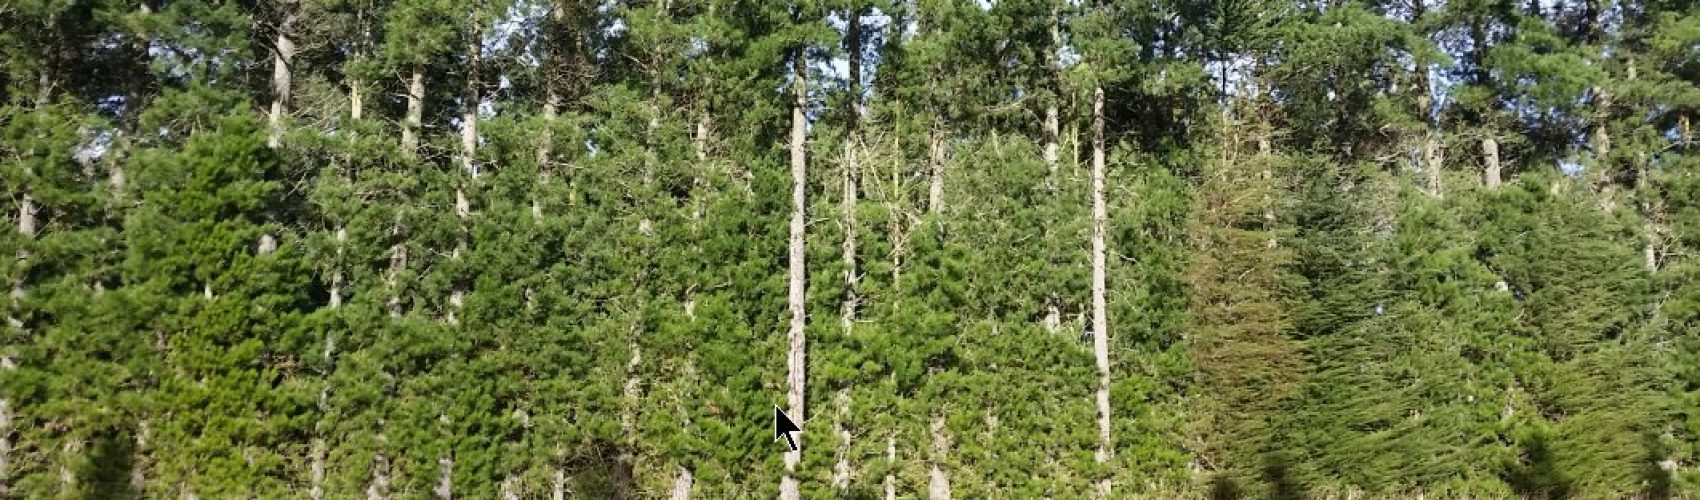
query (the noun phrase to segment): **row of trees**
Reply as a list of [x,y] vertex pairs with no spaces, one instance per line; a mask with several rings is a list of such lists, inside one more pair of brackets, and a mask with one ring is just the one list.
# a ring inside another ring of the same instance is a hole
[[[1700,479],[1700,159],[1690,117],[1700,109],[1700,4],[1684,0],[1334,0],[992,0],[605,1],[525,0],[58,0],[0,2],[0,207],[17,229],[0,235],[9,300],[0,334],[0,497],[822,497],[1437,496],[1678,496]],[[804,422],[799,453],[769,439],[773,406]]]

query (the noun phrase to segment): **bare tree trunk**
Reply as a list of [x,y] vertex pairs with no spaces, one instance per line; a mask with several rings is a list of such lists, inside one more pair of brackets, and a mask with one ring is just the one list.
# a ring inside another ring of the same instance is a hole
[[[315,436],[311,443],[311,456],[309,497],[313,500],[322,500],[324,496],[323,486],[326,468],[325,464],[328,447],[323,435],[325,431],[322,419],[314,428]],[[342,293],[345,277],[342,267],[343,246],[347,239],[347,230],[340,226],[335,230],[334,237],[337,257],[330,286],[329,307],[334,310],[341,307],[343,300]],[[322,375],[328,379],[337,349],[334,331],[327,330],[324,339],[323,361],[325,365],[325,371]],[[328,413],[328,402],[329,384],[327,381],[319,396],[318,409],[321,415]]]
[[944,208],[944,187],[945,135],[944,126],[941,119],[935,119],[929,141],[929,169],[930,173],[928,207],[929,213],[940,214]]
[[[373,456],[373,475],[366,491],[366,500],[384,500],[389,498],[390,474],[390,462],[385,454],[379,452]],[[384,441],[380,433],[380,442]]]
[[672,489],[671,496],[671,500],[690,500],[694,484],[694,476],[688,468],[680,467]]
[[320,500],[324,498],[324,491],[323,484],[325,476],[325,454],[328,453],[326,441],[321,437],[315,437],[311,443],[310,456],[311,456],[309,498],[313,500]]
[[[545,94],[542,111],[544,124],[539,134],[539,139],[536,155],[536,166],[538,173],[538,183],[540,187],[547,186],[550,181],[552,154],[554,138],[554,130],[558,117],[561,98],[557,73],[559,60],[554,47],[557,42],[560,25],[564,20],[565,14],[563,2],[552,2],[551,17],[552,22],[546,26],[545,38],[551,42],[544,45],[546,53],[541,71],[544,80]],[[543,215],[541,201],[534,194],[531,204],[531,210],[534,220],[541,220]]]
[[350,91],[350,116],[351,120],[356,121],[363,119],[364,103],[364,84],[360,81],[351,77],[349,81]]
[[[1098,421],[1100,443],[1095,458],[1097,463],[1104,464],[1108,462],[1111,452],[1111,422],[1109,392],[1110,377],[1109,344],[1107,325],[1106,274],[1106,242],[1107,210],[1104,196],[1105,186],[1104,104],[1104,93],[1102,87],[1094,89],[1093,102],[1093,125],[1092,206],[1093,216],[1092,251],[1092,328],[1095,358],[1098,374],[1098,385],[1096,397],[1099,416]],[[1100,498],[1108,498],[1112,492],[1109,477],[1103,477],[1097,485],[1097,493]]]
[[1424,170],[1427,176],[1429,194],[1436,198],[1444,198],[1444,191],[1442,171],[1442,166],[1444,159],[1438,134],[1430,131],[1425,136],[1423,149],[1425,164]]
[[1484,166],[1484,186],[1490,190],[1498,189],[1502,182],[1499,148],[1496,140],[1491,137],[1484,137],[1481,142]]
[[1595,160],[1594,168],[1598,170],[1596,174],[1596,187],[1599,191],[1600,205],[1603,211],[1610,212],[1614,210],[1617,204],[1616,197],[1618,172],[1611,158],[1612,141],[1607,126],[1611,117],[1612,97],[1605,89],[1597,86],[1592,89],[1595,94],[1595,113],[1589,140]]
[[424,74],[421,66],[415,65],[408,81],[406,100],[406,110],[402,130],[401,143],[402,153],[411,157],[417,157],[419,146],[419,135],[422,124],[425,92]]
[[633,470],[635,466],[635,450],[638,431],[637,427],[638,409],[642,399],[641,391],[642,379],[639,369],[642,364],[642,352],[639,340],[639,325],[634,322],[630,328],[629,346],[631,353],[626,369],[626,378],[622,391],[623,405],[621,415],[621,423],[622,435],[625,439],[615,459],[615,470],[613,474],[613,497],[621,500],[630,498],[632,494]]
[[551,489],[551,500],[566,500],[567,496],[567,476],[565,470],[557,465],[554,471]]
[[933,454],[932,465],[929,474],[930,478],[928,491],[930,500],[949,500],[952,496],[952,490],[949,477],[939,465],[946,461],[949,448],[949,440],[945,428],[945,420],[941,417],[935,417],[931,425],[932,448]]
[[[853,7],[847,12],[848,24],[847,29],[849,94],[842,185],[841,213],[844,236],[842,247],[842,261],[844,268],[845,291],[841,308],[841,328],[846,336],[851,334],[859,304],[857,252],[858,231],[856,213],[859,201],[861,133],[859,127],[861,119],[862,77],[862,11],[860,7]],[[848,390],[841,390],[836,399],[838,404],[835,429],[840,438],[840,445],[832,479],[833,487],[841,491],[848,487],[851,473],[848,453],[852,444],[851,433],[844,427],[852,401]]]
[[471,15],[470,32],[466,46],[467,56],[467,74],[462,113],[460,154],[463,168],[471,179],[476,180],[480,174],[476,160],[478,112],[481,98],[479,88],[479,70],[482,46],[481,13],[476,7]]
[[439,456],[438,463],[438,482],[433,491],[435,497],[441,500],[451,500],[453,497],[453,484],[452,479],[454,462],[452,458],[447,455]]
[[[888,471],[883,480],[883,487],[886,500],[897,500],[895,474]],[[896,460],[895,435],[888,435],[887,439],[886,456],[888,462],[895,468]]]
[[1060,182],[1057,171],[1057,164],[1059,160],[1059,119],[1058,103],[1062,94],[1060,70],[1056,61],[1056,52],[1063,46],[1060,31],[1060,14],[1058,5],[1053,4],[1050,13],[1049,28],[1050,40],[1044,58],[1052,79],[1054,94],[1051,99],[1045,104],[1043,128],[1044,142],[1043,158],[1049,169],[1048,186],[1054,193],[1059,187]]
[[387,288],[391,294],[386,304],[390,317],[401,317],[402,309],[398,279],[399,275],[408,265],[408,255],[405,242],[397,239],[401,236],[401,220],[402,214],[398,212],[395,216],[390,236],[393,242],[390,248],[390,263],[385,279]]
[[293,6],[288,2],[282,7],[288,11],[278,26],[274,44],[272,85],[273,97],[270,107],[268,118],[269,127],[267,145],[272,148],[281,147],[284,130],[283,118],[286,113],[291,94],[292,78],[291,64],[296,51],[295,42],[288,36],[296,18]]
[[[791,315],[788,335],[789,343],[787,362],[787,401],[790,415],[800,424],[806,422],[804,394],[806,378],[805,299],[805,265],[806,155],[806,126],[807,84],[805,66],[805,49],[800,47],[793,51],[793,101],[791,113],[790,161],[792,174],[792,213],[789,226],[788,249],[788,304]],[[800,500],[799,484],[794,474],[801,455],[799,451],[787,451],[784,455],[785,474],[782,478],[780,500]]]

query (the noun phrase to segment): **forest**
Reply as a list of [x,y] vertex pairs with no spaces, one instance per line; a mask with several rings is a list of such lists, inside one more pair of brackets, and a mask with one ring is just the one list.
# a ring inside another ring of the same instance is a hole
[[[0,285],[0,498],[346,499],[1039,498],[1700,498],[1700,133],[1700,0],[0,0]],[[775,407],[797,420],[799,452],[774,436]]]

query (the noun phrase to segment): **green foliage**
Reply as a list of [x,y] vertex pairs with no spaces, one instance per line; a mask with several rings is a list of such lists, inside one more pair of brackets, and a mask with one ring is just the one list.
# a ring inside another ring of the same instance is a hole
[[[1107,478],[1118,497],[1195,498],[1596,498],[1693,496],[1700,480],[1700,164],[1692,122],[1700,112],[1700,8],[1688,1],[1546,2],[920,0],[742,1],[383,0],[227,1],[32,0],[0,4],[0,282],[6,289],[0,349],[0,498],[424,497],[613,498],[774,496],[783,463],[768,420],[787,388],[786,284],[794,62],[805,71],[807,389],[798,477],[804,497],[922,497],[937,480],[961,498],[1082,498]],[[1105,102],[1110,450],[1100,464],[1090,283],[1092,96],[1101,89]],[[281,146],[267,147],[278,35],[294,41]],[[408,82],[423,75],[420,155],[400,154]],[[848,80],[849,20],[859,21],[863,80]],[[458,162],[468,111],[476,121],[474,176]],[[1491,160],[1502,168],[1502,187],[1475,180]]]

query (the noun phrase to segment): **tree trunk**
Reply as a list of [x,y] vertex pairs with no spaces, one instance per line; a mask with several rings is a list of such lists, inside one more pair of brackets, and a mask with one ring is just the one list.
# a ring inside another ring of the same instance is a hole
[[392,242],[390,249],[390,261],[385,280],[387,288],[391,294],[386,304],[390,317],[400,317],[403,311],[398,280],[399,274],[408,266],[408,254],[405,241],[401,239],[401,220],[402,214],[398,212],[395,216],[390,235]]
[[[560,59],[554,47],[559,43],[559,38],[565,16],[563,1],[553,1],[551,7],[550,22],[544,26],[544,38],[547,42],[542,49],[545,53],[540,71],[543,81],[545,95],[542,108],[543,126],[540,132],[535,161],[538,174],[538,184],[540,188],[548,185],[551,179],[551,166],[554,137],[554,130],[558,117],[561,98],[560,94],[558,69]],[[542,220],[543,212],[538,193],[534,194],[531,203],[531,211],[534,220]]]
[[623,441],[616,456],[612,481],[614,498],[622,500],[632,497],[633,470],[635,466],[635,449],[637,445],[638,427],[637,421],[639,408],[642,402],[642,379],[639,369],[642,364],[642,352],[639,340],[639,331],[640,325],[634,322],[630,328],[629,346],[631,354],[626,367],[626,377],[622,392],[621,426]]
[[1481,140],[1484,168],[1484,186],[1490,190],[1498,189],[1502,182],[1498,142],[1493,137],[1486,137]]
[[462,108],[462,113],[460,154],[463,168],[471,179],[477,180],[480,173],[476,162],[478,111],[481,98],[479,88],[479,69],[482,45],[481,12],[475,8],[471,16],[470,33],[466,44],[467,71]]
[[551,500],[566,500],[567,496],[567,476],[565,470],[558,466],[554,470],[551,488]]
[[1442,171],[1442,166],[1444,159],[1438,134],[1434,132],[1430,132],[1425,135],[1423,148],[1424,170],[1427,176],[1428,190],[1430,195],[1436,198],[1444,198],[1444,191]]
[[373,476],[366,492],[366,500],[384,500],[389,498],[390,472],[390,464],[387,456],[380,452],[374,455]]
[[[888,471],[883,480],[883,487],[886,500],[897,500],[895,475],[892,472]],[[895,435],[888,435],[887,440],[886,455],[887,461],[893,469],[897,462],[895,442]]]
[[[805,114],[807,94],[804,47],[793,50],[793,100],[791,113],[790,164],[792,176],[792,212],[789,225],[788,248],[788,304],[790,313],[789,346],[787,361],[787,401],[790,416],[800,424],[806,422],[805,403],[805,324],[805,253],[804,249],[806,196],[806,140],[807,126]],[[784,455],[785,472],[781,484],[780,500],[800,500],[799,484],[794,475],[797,464],[800,460],[800,451],[787,451]]]
[[311,441],[310,458],[311,456],[309,498],[313,500],[322,500],[324,496],[325,461],[323,456],[328,452],[326,441],[321,437],[316,437]]
[[281,146],[284,131],[283,118],[287,112],[288,102],[291,96],[292,78],[291,64],[296,51],[295,43],[289,35],[296,17],[293,6],[286,2],[282,8],[289,10],[284,16],[278,27],[273,55],[272,98],[268,119],[269,126],[267,143],[270,148],[277,148]]
[[[841,327],[845,336],[851,335],[859,305],[857,247],[858,230],[856,212],[859,201],[861,133],[859,127],[861,121],[862,73],[862,11],[860,6],[848,10],[847,40],[849,92],[842,186],[841,214],[843,230],[842,258],[845,290],[841,307]],[[852,445],[850,432],[846,430],[844,422],[848,417],[852,400],[847,390],[841,390],[836,398],[838,403],[835,431],[840,436],[840,445],[832,479],[833,487],[841,491],[848,487],[850,476],[849,451]]]
[[[472,12],[466,49],[466,56],[468,61],[466,84],[463,97],[460,154],[462,165],[468,180],[460,182],[455,191],[455,212],[460,222],[460,240],[451,255],[451,259],[460,259],[467,244],[467,219],[471,213],[466,184],[476,182],[480,174],[476,160],[478,112],[480,97],[478,78],[481,47],[481,11],[475,7]],[[458,325],[458,316],[463,307],[465,290],[458,281],[452,288],[449,304],[448,323]]]
[[[324,424],[322,420],[314,426],[315,435],[311,444],[311,456],[309,497],[313,500],[322,500],[324,496],[323,484],[325,476],[327,444],[323,436]],[[343,300],[342,293],[345,277],[342,267],[343,246],[348,238],[346,228],[338,226],[334,234],[336,259],[333,263],[334,269],[329,292],[329,307],[334,310],[341,307]],[[328,380],[337,349],[335,333],[331,330],[327,330],[324,339],[323,361],[325,365],[323,376]],[[329,384],[327,381],[319,396],[318,407],[320,415],[328,413],[328,402]]]
[[1614,210],[1617,204],[1616,195],[1619,174],[1611,158],[1612,142],[1607,128],[1611,115],[1613,98],[1605,89],[1596,86],[1592,89],[1595,94],[1595,113],[1589,139],[1595,161],[1594,168],[1598,170],[1595,183],[1599,193],[1601,209],[1609,213]]
[[410,157],[417,157],[419,146],[419,135],[422,124],[425,87],[423,66],[415,65],[407,84],[406,109],[402,130],[401,143],[402,153]]
[[[1111,420],[1109,394],[1110,375],[1109,342],[1107,326],[1106,271],[1106,242],[1107,210],[1104,196],[1105,186],[1104,106],[1104,90],[1100,87],[1094,89],[1093,102],[1092,216],[1093,220],[1092,245],[1092,326],[1094,353],[1098,374],[1098,385],[1096,397],[1099,416],[1098,420],[1099,444],[1095,457],[1097,463],[1104,464],[1109,461],[1111,450]],[[1109,477],[1103,477],[1098,484],[1097,493],[1100,498],[1108,498],[1112,492]]]
[[932,128],[929,140],[929,169],[930,173],[929,184],[928,213],[939,214],[944,208],[944,190],[945,132],[942,120],[935,118],[935,122]]
[[1056,52],[1063,46],[1060,30],[1060,14],[1058,6],[1053,3],[1050,12],[1049,28],[1050,44],[1046,49],[1044,60],[1053,84],[1053,96],[1045,103],[1043,128],[1044,142],[1043,158],[1049,169],[1047,185],[1053,193],[1059,188],[1060,181],[1057,177],[1057,164],[1059,160],[1059,123],[1060,119],[1058,106],[1062,93],[1060,73],[1061,70],[1056,61]]
[[688,468],[680,467],[672,489],[671,496],[671,500],[690,500],[694,484],[694,476]]
[[438,463],[438,483],[433,490],[434,496],[440,500],[451,500],[453,497],[453,484],[452,480],[454,463],[453,458],[447,455],[439,456]]
[[949,448],[949,442],[945,427],[945,420],[941,417],[936,417],[931,424],[932,449],[933,453],[932,465],[929,474],[930,478],[928,490],[930,500],[949,500],[952,496],[952,490],[949,477],[939,465],[946,461]]

